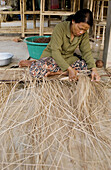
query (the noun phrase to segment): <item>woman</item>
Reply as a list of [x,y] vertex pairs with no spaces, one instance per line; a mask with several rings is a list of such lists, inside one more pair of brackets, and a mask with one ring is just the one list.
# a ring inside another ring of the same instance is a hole
[[[70,80],[77,79],[77,72],[80,70],[87,70],[87,68],[92,70],[92,82],[94,79],[99,82],[100,78],[97,72],[95,63],[93,58],[91,52],[89,41],[89,37],[87,31],[93,24],[93,20],[92,13],[89,9],[83,9],[78,11],[73,15],[69,16],[67,20],[56,25],[54,29],[52,34],[51,39],[45,50],[43,52],[40,58],[40,60],[36,61],[21,61],[19,64],[20,67],[25,66],[30,66],[30,72],[33,77],[37,77],[37,78],[45,76],[53,75],[58,74],[64,74],[68,73],[69,77]],[[74,52],[78,45],[82,55],[80,60],[77,56],[74,56]]]

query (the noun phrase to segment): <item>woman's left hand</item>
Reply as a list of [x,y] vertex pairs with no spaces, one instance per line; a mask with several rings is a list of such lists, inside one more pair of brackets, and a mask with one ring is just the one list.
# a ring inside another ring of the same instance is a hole
[[96,69],[97,68],[92,68],[91,79],[91,81],[100,81],[100,77]]

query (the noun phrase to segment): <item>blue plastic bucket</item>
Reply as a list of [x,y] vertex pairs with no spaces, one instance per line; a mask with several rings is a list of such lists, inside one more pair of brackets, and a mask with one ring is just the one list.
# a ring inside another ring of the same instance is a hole
[[33,42],[34,40],[40,38],[44,37],[47,38],[51,36],[34,36],[32,37],[28,37],[24,39],[24,42],[27,44],[28,50],[30,57],[34,58],[35,59],[40,59],[40,57],[43,51],[46,47],[48,44],[49,43],[39,43]]

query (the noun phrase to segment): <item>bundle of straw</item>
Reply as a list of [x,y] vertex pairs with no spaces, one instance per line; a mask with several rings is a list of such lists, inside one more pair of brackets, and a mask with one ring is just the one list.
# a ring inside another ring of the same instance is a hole
[[82,169],[87,170],[110,169],[111,157],[111,138],[110,131],[111,127],[110,116],[110,99],[107,93],[107,87],[103,83],[91,82],[89,78],[85,75],[80,77],[78,82],[73,82],[54,80],[49,81],[43,80],[43,82],[31,82],[23,88],[17,90],[18,84],[15,85],[11,90],[4,105],[2,105],[0,115],[0,169],[3,170],[25,169],[32,170],[63,170],[67,169],[76,170]]

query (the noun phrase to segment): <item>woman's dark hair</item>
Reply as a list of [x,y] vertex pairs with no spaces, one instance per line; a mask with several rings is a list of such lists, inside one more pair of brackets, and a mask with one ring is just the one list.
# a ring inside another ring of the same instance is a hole
[[93,17],[92,12],[88,9],[82,9],[78,11],[74,14],[69,16],[66,20],[66,21],[70,21],[74,20],[76,22],[74,23],[78,23],[82,22],[86,23],[91,26],[93,25]]

